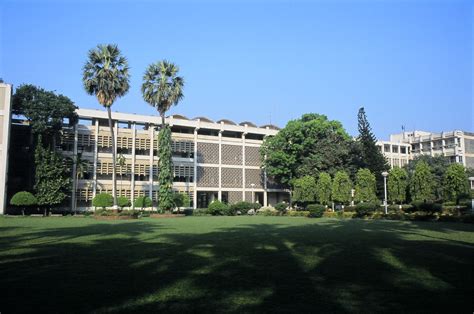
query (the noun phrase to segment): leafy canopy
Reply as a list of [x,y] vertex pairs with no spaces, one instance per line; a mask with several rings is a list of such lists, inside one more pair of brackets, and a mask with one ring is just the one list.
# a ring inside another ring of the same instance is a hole
[[172,188],[173,184],[173,178],[171,138],[171,131],[170,126],[166,125],[159,131],[159,157],[158,166],[159,170],[158,177],[159,187],[158,202],[158,206],[160,210],[168,211],[172,210],[175,206],[174,201],[174,193]]
[[304,176],[304,177],[292,180],[293,189],[292,192],[292,200],[297,203],[302,204],[312,203],[316,201],[316,193],[317,189],[315,177],[308,176]]
[[356,175],[355,196],[355,201],[360,202],[370,202],[376,200],[376,179],[374,174],[368,169],[359,169]]
[[316,178],[322,171],[330,173],[334,173],[338,170],[344,169],[347,165],[348,153],[350,138],[342,126],[340,122],[328,120],[327,116],[316,114],[305,114],[299,119],[290,121],[287,125],[274,136],[266,138],[260,150],[262,162],[269,176],[274,178],[276,182],[286,185],[290,185],[292,178],[299,178],[308,175]]
[[140,208],[142,209],[147,207],[151,207],[152,205],[152,200],[147,196],[141,196],[137,198],[136,198],[134,202],[134,207],[136,208]]
[[32,206],[37,204],[37,200],[35,196],[31,193],[26,191],[22,191],[15,194],[14,194],[10,201],[10,204],[16,206]]
[[407,171],[401,168],[396,167],[390,170],[387,182],[388,196],[389,200],[393,202],[402,203],[406,201],[406,197],[408,184],[408,176]]
[[317,199],[321,205],[322,204],[327,205],[331,200],[331,196],[332,182],[331,177],[328,173],[324,172],[319,173],[319,177],[316,188],[317,194]]
[[100,193],[95,196],[92,201],[92,205],[95,207],[100,207],[104,209],[107,207],[111,207],[113,204],[113,196],[109,194],[105,193]]
[[30,123],[33,133],[44,137],[48,135],[56,135],[62,129],[65,118],[69,119],[69,124],[74,124],[77,119],[77,115],[75,111],[77,108],[69,98],[63,95],[55,93],[51,91],[47,91],[37,86],[27,84],[21,85],[17,88],[13,97],[13,113],[19,115],[24,115]]
[[447,200],[456,202],[458,205],[460,198],[464,197],[469,194],[469,184],[467,175],[465,169],[463,165],[458,163],[454,163],[449,166],[446,171],[444,175],[443,185],[444,187],[445,197]]
[[350,201],[351,197],[352,183],[348,174],[344,171],[338,171],[335,176],[333,181],[332,190],[332,195],[333,201],[340,203],[347,203]]
[[177,105],[180,100],[184,97],[183,93],[184,79],[178,75],[179,67],[173,63],[165,60],[149,65],[143,77],[143,83],[141,88],[143,99],[152,106],[156,108],[162,117],[164,117],[166,111],[168,111],[173,105]]
[[411,197],[413,201],[430,201],[434,200],[434,176],[431,171],[432,171],[431,167],[424,161],[421,161],[417,163],[413,173],[410,179],[410,191]]
[[99,103],[105,107],[110,107],[114,103],[116,99],[125,95],[128,91],[130,87],[129,82],[130,76],[128,63],[126,59],[121,53],[117,45],[111,44],[104,45],[100,44],[96,48],[92,49],[88,52],[88,58],[83,68],[83,85],[86,92],[97,97]]

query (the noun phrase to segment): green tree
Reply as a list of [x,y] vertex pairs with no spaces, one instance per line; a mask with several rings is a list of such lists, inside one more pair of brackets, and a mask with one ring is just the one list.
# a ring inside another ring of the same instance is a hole
[[114,201],[114,209],[117,205],[116,164],[116,150],[114,128],[111,113],[111,108],[116,99],[125,95],[128,91],[130,86],[129,83],[130,76],[128,63],[125,57],[122,56],[120,51],[117,45],[99,45],[88,52],[88,59],[83,68],[83,84],[87,93],[91,95],[95,95],[99,103],[107,109],[109,127],[111,135],[112,151],[112,161],[113,165],[112,172],[112,190]]
[[368,169],[359,169],[356,176],[355,193],[355,200],[358,202],[370,202],[376,200],[376,178],[374,174]]
[[466,171],[463,165],[458,163],[452,163],[447,169],[444,175],[443,186],[444,186],[445,198],[447,200],[456,202],[456,204],[459,204],[459,199],[469,194],[469,183]]
[[64,123],[65,119],[69,119],[69,124],[73,125],[77,120],[77,115],[75,111],[77,108],[69,98],[63,95],[48,91],[33,85],[26,84],[18,86],[13,97],[13,114],[22,115],[29,121],[33,133],[37,138],[41,136],[43,141],[54,149],[56,140],[59,135]]
[[136,199],[135,198],[134,204],[134,208],[139,208],[143,210],[143,209],[147,207],[151,207],[152,205],[152,201],[149,197],[145,196],[141,196]]
[[48,208],[61,204],[68,196],[71,190],[71,184],[72,182],[70,172],[67,167],[64,158],[59,154],[48,148],[43,148],[40,136],[40,140],[35,151],[35,184],[34,189],[36,193],[36,197],[39,205],[44,207],[44,213],[46,216]]
[[100,207],[105,210],[106,208],[114,205],[114,200],[112,195],[105,193],[100,193],[95,196],[92,201],[92,205],[95,207]]
[[123,210],[124,207],[129,207],[131,204],[130,200],[127,197],[123,196],[119,196],[118,199],[118,206]]
[[309,203],[312,203],[316,201],[316,194],[317,190],[316,181],[313,176],[304,176],[304,177],[292,180],[293,189],[292,192],[292,200],[297,203],[305,206]]
[[37,204],[37,200],[35,196],[31,193],[26,191],[22,191],[15,194],[14,194],[10,201],[10,204],[19,207],[21,207],[22,214],[24,217],[24,212],[26,207],[29,207]]
[[416,157],[406,166],[409,176],[413,175],[413,174],[418,163],[422,161],[426,163],[430,166],[433,177],[433,188],[435,199],[439,200],[443,198],[444,196],[443,180],[445,172],[449,165],[449,159],[443,156],[437,156],[421,155]]
[[430,201],[434,200],[434,193],[433,189],[434,183],[434,177],[432,173],[429,165],[423,161],[418,162],[410,179],[410,194],[413,201]]
[[388,197],[390,201],[395,202],[401,204],[406,201],[406,197],[408,184],[408,176],[407,171],[401,168],[396,167],[391,169],[389,173],[387,185],[388,187]]
[[158,167],[159,171],[158,175],[159,191],[159,195],[158,206],[160,210],[171,211],[174,207],[172,186],[173,180],[171,142],[171,130],[165,123],[165,114],[172,106],[177,105],[183,97],[184,79],[178,75],[179,67],[174,64],[165,60],[149,65],[144,75],[141,89],[144,100],[152,106],[156,108],[161,117],[162,123],[161,129],[159,133],[159,156]]
[[276,182],[288,186],[293,178],[299,178],[307,175],[317,178],[320,172],[327,172],[332,174],[347,167],[350,138],[342,126],[340,122],[328,120],[327,116],[316,114],[305,114],[300,119],[291,121],[274,136],[265,138],[264,142],[260,150],[262,162],[263,166],[270,177],[274,178]]
[[351,198],[352,183],[348,174],[344,171],[338,171],[335,175],[332,186],[332,197],[333,201],[340,203],[345,204],[349,202]]
[[373,133],[365,112],[363,107],[359,109],[358,116],[358,125],[359,135],[356,141],[360,142],[361,158],[359,161],[361,167],[369,169],[376,176],[377,188],[377,192],[382,193],[384,188],[383,185],[383,179],[382,172],[389,170],[389,166],[383,154],[376,145],[377,140]]
[[331,176],[327,173],[322,171],[319,175],[319,177],[316,188],[317,194],[317,198],[320,204],[327,205],[328,205],[331,200],[331,196],[332,182]]
[[190,205],[190,201],[189,197],[187,193],[175,193],[174,196],[174,203],[177,208],[184,207],[189,207]]

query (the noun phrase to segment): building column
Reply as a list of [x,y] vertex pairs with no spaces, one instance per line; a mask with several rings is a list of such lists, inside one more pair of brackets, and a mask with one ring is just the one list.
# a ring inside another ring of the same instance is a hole
[[245,201],[246,201],[246,183],[245,185],[246,179],[246,174],[245,170],[246,162],[245,151],[246,137],[245,139],[246,133],[243,133],[242,136],[242,190],[242,200]]
[[135,183],[135,166],[136,156],[135,152],[136,148],[136,124],[135,121],[132,125],[132,154],[131,177],[131,201],[132,205],[134,201]]
[[73,182],[72,187],[71,207],[71,211],[75,211],[76,209],[77,188],[78,184],[77,179],[77,168],[78,146],[78,130],[77,123],[73,126],[74,133],[73,154],[74,158],[73,159],[72,178]]
[[[119,124],[117,120],[113,120],[114,125],[113,125],[115,136],[114,135],[115,145],[115,155],[116,159],[115,162],[117,162],[117,152],[118,134],[118,124]],[[121,183],[117,184],[116,183],[117,194],[116,192],[117,197],[121,196],[121,190],[119,190],[120,184]],[[117,168],[117,166],[115,170],[116,172],[116,181],[118,181]]]
[[99,122],[96,118],[95,123],[95,131],[94,150],[94,156],[93,175],[93,199],[96,195],[97,191],[97,173],[98,153],[98,146],[99,126]]
[[194,174],[193,183],[194,187],[193,196],[193,209],[197,209],[197,158],[198,158],[197,154],[197,150],[198,142],[197,143],[198,137],[198,132],[199,128],[196,128],[194,131],[194,156],[193,160]]
[[150,174],[149,181],[149,196],[152,201],[153,201],[153,161],[154,139],[154,126],[150,125],[149,128],[150,144],[149,163],[149,168],[150,166],[149,173]]
[[221,122],[221,129],[218,136],[219,138],[219,154],[218,173],[219,177],[218,184],[218,200],[221,201],[222,201],[222,182],[221,178],[222,172],[222,134],[223,130],[222,128],[223,122]]

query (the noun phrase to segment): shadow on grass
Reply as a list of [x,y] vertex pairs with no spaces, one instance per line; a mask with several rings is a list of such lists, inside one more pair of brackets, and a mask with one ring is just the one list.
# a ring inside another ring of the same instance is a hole
[[[108,224],[92,222],[86,226],[53,229],[2,237],[2,251],[6,246],[12,249],[0,262],[2,312],[46,312],[50,313],[81,312],[137,312],[210,312],[296,312],[472,312],[473,244],[453,239],[441,238],[444,233],[474,230],[461,224],[445,224],[386,222],[332,220],[300,225],[250,224],[218,229],[207,233],[162,232],[167,224],[148,221]],[[29,245],[30,241],[42,238],[50,240]],[[13,250],[21,242],[23,250]]]

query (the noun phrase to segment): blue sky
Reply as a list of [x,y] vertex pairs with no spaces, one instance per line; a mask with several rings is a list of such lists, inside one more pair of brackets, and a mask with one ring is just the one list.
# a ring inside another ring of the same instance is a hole
[[350,134],[357,134],[357,109],[364,106],[376,135],[381,139],[400,131],[403,124],[407,130],[420,129],[436,131],[458,129],[473,131],[473,26],[474,8],[470,0],[368,1],[178,1],[171,2],[147,1],[2,1],[0,8],[0,77],[16,86],[23,83],[30,83],[68,95],[79,107],[100,108],[95,98],[84,93],[80,74],[88,51],[99,43],[116,43],[129,60],[132,75],[130,92],[113,106],[114,110],[145,114],[156,114],[155,110],[141,99],[140,88],[143,72],[148,64],[163,59],[168,59],[178,64],[186,81],[185,99],[169,113],[180,113],[189,117],[206,116],[213,119],[228,118],[237,122],[247,120],[262,124],[271,122],[280,126],[306,112],[321,113],[342,122]]

